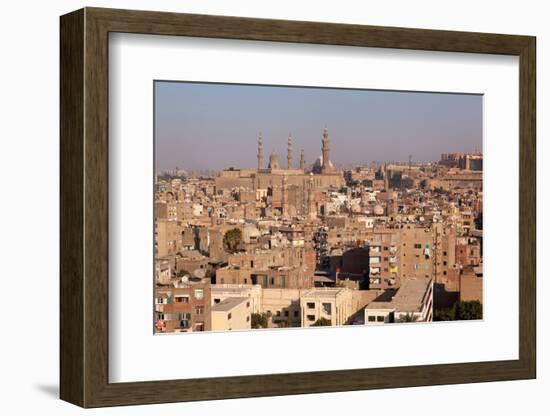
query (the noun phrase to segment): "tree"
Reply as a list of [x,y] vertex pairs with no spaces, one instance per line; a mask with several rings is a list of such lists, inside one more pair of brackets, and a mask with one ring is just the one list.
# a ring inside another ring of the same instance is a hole
[[323,317],[321,317],[311,326],[331,326],[331,320],[328,319]]
[[401,323],[409,323],[418,321],[418,316],[411,313],[406,313],[406,314],[399,317],[396,322]]
[[225,234],[223,238],[223,244],[225,251],[231,253],[235,253],[239,251],[240,246],[242,242],[242,234],[241,230],[237,228],[229,229]]
[[471,320],[482,319],[482,304],[478,301],[456,301],[451,308],[436,310],[434,314],[434,321],[439,321]]
[[457,319],[460,320],[471,320],[482,319],[482,304],[478,301],[469,301],[465,302],[459,302],[455,303]]
[[269,315],[266,313],[252,313],[251,316],[251,327],[254,329],[267,328],[268,326],[268,321]]

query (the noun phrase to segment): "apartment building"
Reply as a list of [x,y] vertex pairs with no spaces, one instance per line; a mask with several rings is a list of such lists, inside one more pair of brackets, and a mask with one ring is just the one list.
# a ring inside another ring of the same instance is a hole
[[375,300],[367,305],[364,310],[364,321],[366,325],[382,324],[405,321],[429,322],[433,320],[433,280],[421,278],[405,279],[399,288],[391,298],[387,300],[387,294],[383,295],[383,300]]
[[187,278],[185,277],[169,286],[157,286],[155,289],[155,327],[157,332],[198,332],[211,330],[211,292],[210,279],[204,278]]
[[251,324],[252,302],[248,297],[232,297],[213,304],[211,310],[211,322],[213,331],[220,331],[243,330],[251,329]]
[[331,326],[337,326],[344,325],[355,311],[353,311],[352,290],[345,288],[315,288],[303,292],[300,298],[302,328],[312,326],[322,318],[324,318],[330,321]]

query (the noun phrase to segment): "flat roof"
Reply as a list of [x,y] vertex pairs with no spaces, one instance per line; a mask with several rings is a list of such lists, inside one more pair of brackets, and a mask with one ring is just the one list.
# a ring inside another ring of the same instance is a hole
[[257,286],[260,286],[258,285],[252,285],[232,286],[226,287],[222,286],[215,284],[217,285],[211,285],[211,291],[212,295],[227,292],[239,293],[245,291],[249,291],[253,289]]
[[412,279],[404,279],[400,287],[397,292],[390,301],[373,301],[366,306],[366,309],[394,309],[397,311],[405,312],[412,311],[420,311],[422,307],[422,302],[432,280],[423,278],[414,278]]
[[233,309],[238,306],[244,302],[249,300],[249,298],[245,297],[231,297],[233,298],[228,298],[220,302],[213,305],[211,309],[212,312],[227,312]]
[[344,288],[332,288],[324,287],[322,288],[315,288],[305,291],[302,295],[302,297],[336,297],[341,293],[342,293],[348,289]]

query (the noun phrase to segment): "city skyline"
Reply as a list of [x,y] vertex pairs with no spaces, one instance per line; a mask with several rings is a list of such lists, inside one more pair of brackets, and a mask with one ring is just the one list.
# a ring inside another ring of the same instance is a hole
[[160,82],[156,84],[156,173],[154,187],[154,244],[155,262],[154,333],[256,330],[275,328],[358,325],[366,326],[420,322],[483,319],[483,203],[482,96],[401,92]]
[[295,166],[299,163],[300,151],[304,149],[306,164],[311,165],[319,156],[323,130],[326,126],[335,145],[331,160],[338,166],[370,163],[374,161],[407,162],[410,154],[414,162],[437,161],[443,152],[482,152],[482,95],[459,94],[269,86],[156,81],[155,86],[155,166],[157,171],[178,168],[186,170],[220,170],[232,167],[255,168],[257,138],[262,134],[266,157],[274,150],[281,161],[286,160],[288,135],[292,136]]

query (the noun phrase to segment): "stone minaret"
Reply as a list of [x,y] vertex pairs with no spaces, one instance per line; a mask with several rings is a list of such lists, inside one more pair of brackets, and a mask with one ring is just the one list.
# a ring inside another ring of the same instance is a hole
[[292,153],[292,138],[289,134],[287,145],[287,167],[288,169],[292,169],[292,164],[293,160]]
[[264,164],[264,160],[263,145],[262,135],[261,132],[258,138],[258,145],[257,164],[258,162],[257,168],[258,170],[262,169]]
[[323,133],[322,146],[322,172],[327,172],[330,168],[330,140],[328,134],[328,130],[325,126]]
[[305,162],[304,149],[301,149],[300,160],[300,169],[305,171]]

